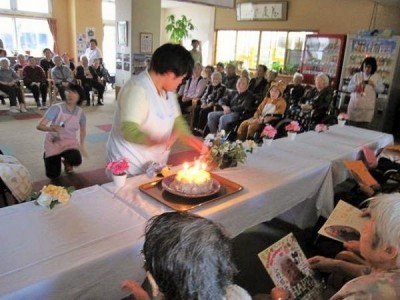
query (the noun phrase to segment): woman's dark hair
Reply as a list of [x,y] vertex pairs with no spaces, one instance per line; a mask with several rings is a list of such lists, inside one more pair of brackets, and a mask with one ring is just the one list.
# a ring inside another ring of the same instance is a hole
[[375,58],[373,57],[369,57],[365,58],[361,65],[360,71],[364,71],[364,66],[368,65],[371,66],[371,75],[375,73],[377,69],[377,62]]
[[264,72],[267,72],[268,68],[264,65],[262,64],[260,64],[257,66],[263,68]]
[[168,72],[174,73],[176,77],[191,74],[194,66],[194,61],[189,51],[182,46],[175,44],[168,43],[159,47],[154,53],[151,58],[150,66],[150,70],[162,75]]
[[93,43],[91,42],[95,43],[96,47],[98,44],[96,39],[90,39],[90,41],[88,42]]
[[218,61],[217,66],[224,68],[225,67],[223,63],[221,62],[219,62]]
[[220,299],[224,297],[226,288],[232,283],[235,268],[231,260],[230,245],[230,240],[223,232],[221,228],[211,221],[198,216],[180,212],[171,212],[154,217],[150,220],[146,228],[145,239],[143,250],[145,261],[145,269],[151,273],[166,300],[209,300]]
[[214,72],[214,67],[212,65],[208,65],[204,68],[207,69],[207,68],[209,69],[213,72],[212,73]]
[[80,86],[78,84],[70,83],[69,83],[65,90],[66,91],[70,91],[78,94],[79,96],[80,94]]
[[44,48],[42,52],[44,55],[46,52],[47,51],[53,52],[48,48]]

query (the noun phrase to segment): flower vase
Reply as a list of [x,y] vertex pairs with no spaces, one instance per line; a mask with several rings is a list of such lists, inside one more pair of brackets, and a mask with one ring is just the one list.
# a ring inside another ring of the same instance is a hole
[[287,133],[289,140],[295,140],[297,133],[298,132],[289,132]]
[[124,186],[126,181],[127,175],[128,174],[125,173],[121,174],[112,174],[114,184],[118,187],[119,187],[119,188]]
[[346,124],[346,120],[342,119],[340,119],[338,120],[338,124],[341,128],[342,127]]
[[273,141],[273,139],[268,138],[264,138],[263,143],[265,146],[271,146]]

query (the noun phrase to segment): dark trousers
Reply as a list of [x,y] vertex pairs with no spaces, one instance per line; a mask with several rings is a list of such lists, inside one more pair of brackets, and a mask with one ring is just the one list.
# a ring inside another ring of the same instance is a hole
[[90,101],[90,93],[92,89],[93,88],[95,88],[97,90],[98,94],[98,100],[103,99],[103,95],[105,90],[105,86],[103,84],[93,80],[87,80],[83,82],[83,90],[84,88],[85,99],[88,101]]
[[192,128],[197,128],[203,130],[205,127],[207,123],[208,114],[213,111],[214,111],[214,106],[209,107],[201,108],[201,106],[196,106],[193,111],[193,119]]
[[62,98],[63,101],[65,101],[65,93],[66,87],[61,83],[57,83],[55,84],[57,88],[61,98]]
[[68,149],[70,150],[66,150],[60,154],[49,157],[44,157],[45,168],[46,172],[46,176],[51,179],[54,179],[60,176],[61,172],[61,169],[62,157],[68,165],[75,166],[79,166],[82,162],[82,157],[80,151],[76,149]]
[[18,85],[8,86],[9,85],[0,84],[0,90],[7,94],[9,97],[10,102],[10,106],[15,106],[17,105],[16,101],[18,97],[18,103],[24,103],[24,101],[21,89],[20,88]]
[[47,100],[47,92],[48,86],[47,82],[42,82],[39,87],[35,84],[28,84],[27,87],[32,93],[37,104],[38,102],[39,104],[39,94],[41,95],[42,99],[42,103],[45,104]]

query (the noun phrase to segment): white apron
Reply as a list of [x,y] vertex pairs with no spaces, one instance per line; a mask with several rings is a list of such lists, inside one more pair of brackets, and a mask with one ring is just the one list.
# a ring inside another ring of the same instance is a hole
[[[168,141],[171,135],[175,120],[178,102],[174,93],[167,93],[164,97],[159,95],[147,71],[131,79],[137,84],[144,88],[146,93],[146,98],[142,101],[148,101],[148,105],[149,109],[148,114],[145,120],[140,126],[140,130],[142,131],[153,140],[161,140],[165,142],[155,146],[148,146],[129,142],[123,138],[121,130],[121,119],[120,106],[117,104],[113,125],[107,144],[107,161],[111,161],[126,158],[130,161],[128,173],[132,175],[140,174],[145,172],[145,165],[150,162],[155,162],[166,163],[171,149],[167,149]],[[131,81],[126,84],[132,84]]]
[[79,149],[79,143],[76,134],[80,129],[80,120],[82,112],[82,109],[77,106],[78,110],[76,114],[68,114],[63,112],[62,106],[65,106],[65,103],[53,104],[59,107],[59,113],[56,119],[53,123],[55,125],[60,125],[62,122],[64,127],[58,133],[54,132],[47,132],[45,138],[44,148],[45,152],[45,158],[60,154],[66,150],[71,149]]
[[[374,114],[376,98],[376,92],[374,88],[370,85],[366,85],[363,93],[353,92],[351,94],[350,101],[348,106],[348,110],[347,112],[349,116],[349,120],[356,122],[371,122],[373,118]],[[361,72],[354,75],[356,82],[362,82],[362,74]],[[370,76],[370,80],[374,81],[374,76]]]

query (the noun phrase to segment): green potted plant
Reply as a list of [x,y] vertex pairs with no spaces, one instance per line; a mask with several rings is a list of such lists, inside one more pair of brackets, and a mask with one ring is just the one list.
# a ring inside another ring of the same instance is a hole
[[166,32],[170,35],[170,40],[176,43],[180,43],[183,39],[188,37],[190,31],[194,29],[194,25],[191,23],[191,19],[187,19],[186,15],[182,15],[178,20],[173,14],[167,17],[167,25],[165,28]]

